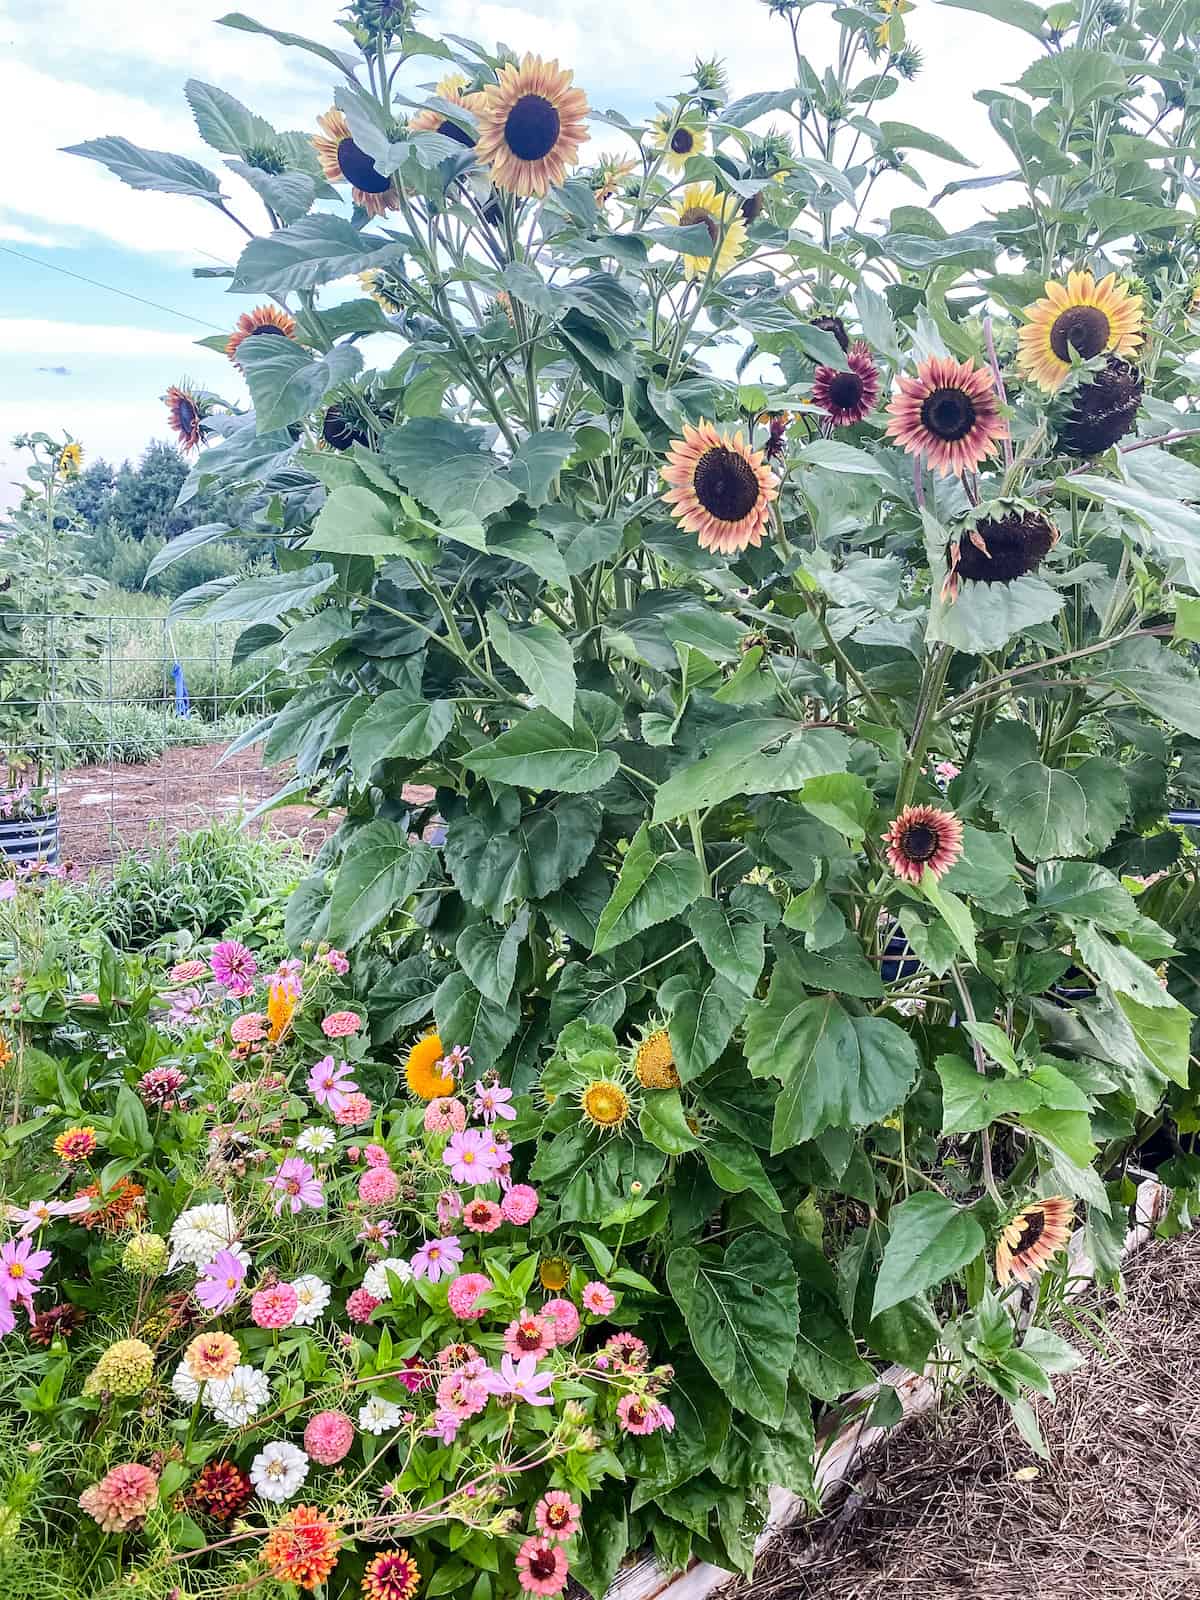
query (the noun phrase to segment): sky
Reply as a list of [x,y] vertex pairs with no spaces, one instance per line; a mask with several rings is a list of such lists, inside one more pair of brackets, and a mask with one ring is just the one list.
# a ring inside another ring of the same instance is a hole
[[[88,458],[135,459],[153,438],[170,438],[160,395],[182,376],[232,395],[229,364],[193,341],[229,327],[254,298],[228,294],[222,280],[194,279],[192,267],[232,264],[245,238],[230,221],[198,200],[131,190],[98,164],[61,153],[61,147],[107,134],[192,157],[221,172],[232,205],[252,217],[258,203],[198,137],[182,88],[189,76],[218,84],[282,129],[315,129],[315,117],[331,104],[333,71],[314,57],[218,24],[221,0],[57,0],[49,27],[44,0],[0,0],[0,95],[9,134],[0,173],[0,506],[10,502],[20,470],[9,440],[20,430],[68,431],[83,443]],[[791,58],[786,26],[759,0],[613,0],[590,6],[567,0],[519,5],[490,0],[430,1],[419,26],[552,56],[571,67],[593,106],[639,117],[682,85],[697,56],[721,56],[734,95],[789,86]],[[935,131],[989,173],[1009,166],[974,91],[1014,81],[1038,51],[1033,39],[984,17],[921,0],[907,19],[910,37],[926,58],[923,72],[888,101],[884,115]],[[348,37],[335,25],[336,0],[243,0],[250,14],[266,24],[349,49]],[[823,7],[805,13],[802,48],[821,71],[835,31]],[[947,227],[961,226],[994,191],[944,201],[936,213]],[[935,191],[965,170],[922,155],[917,159]],[[929,198],[903,179],[886,190],[879,211]],[[629,148],[616,131],[597,123],[595,150]],[[422,63],[421,83],[438,77],[437,63]]]

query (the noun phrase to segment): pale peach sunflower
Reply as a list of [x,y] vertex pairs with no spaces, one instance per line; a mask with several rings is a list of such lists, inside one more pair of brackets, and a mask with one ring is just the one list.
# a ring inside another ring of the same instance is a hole
[[1057,1196],[1028,1203],[1004,1225],[996,1246],[995,1267],[997,1282],[1004,1287],[1014,1278],[1028,1285],[1069,1242],[1074,1215],[1074,1203],[1066,1197]]
[[771,503],[778,494],[777,479],[764,460],[763,453],[748,446],[739,430],[731,437],[723,436],[714,425],[702,419],[698,426],[684,424],[684,437],[672,441],[662,476],[669,489],[663,495],[680,527],[697,535],[700,547],[730,554],[761,545]]
[[938,879],[962,856],[963,824],[954,813],[923,804],[905,807],[882,836],[888,862],[896,876],[913,884],[919,884],[926,869]]
[[[417,113],[411,120],[409,125],[412,132],[434,132],[470,148],[476,144],[475,137],[464,127],[433,107],[428,107]],[[442,101],[476,114],[482,106],[484,96],[480,93],[467,93],[467,79],[461,74],[450,74],[435,85],[435,95]]]
[[317,118],[324,133],[312,137],[311,141],[316,151],[325,177],[330,182],[344,181],[350,184],[354,201],[365,210],[370,217],[377,218],[399,208],[399,200],[393,181],[379,172],[370,156],[355,143],[348,123],[342,111],[335,107]]
[[573,72],[560,70],[557,61],[546,61],[527,53],[519,66],[511,63],[500,70],[498,82],[482,91],[482,106],[477,108],[479,131],[476,147],[481,160],[489,165],[494,185],[521,197],[542,196],[564,181],[568,170],[577,163],[579,146],[587,137],[588,102],[583,90],[573,87]]
[[931,468],[944,476],[975,469],[1009,433],[1000,412],[991,372],[986,368],[977,369],[970,360],[933,356],[921,363],[915,376],[900,374],[888,412],[887,434],[911,454],[925,456]]

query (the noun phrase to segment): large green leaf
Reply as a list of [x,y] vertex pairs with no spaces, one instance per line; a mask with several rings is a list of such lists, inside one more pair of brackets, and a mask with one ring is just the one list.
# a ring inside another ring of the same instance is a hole
[[255,408],[258,430],[262,432],[285,427],[317,408],[328,393],[357,374],[362,367],[362,356],[356,347],[346,344],[336,346],[325,356],[316,360],[294,339],[277,337],[244,340],[239,356]]
[[647,825],[643,824],[631,842],[611,897],[600,918],[592,953],[598,954],[620,944],[637,933],[676,916],[694,902],[704,890],[704,873],[694,854],[684,851],[672,851],[660,856],[654,850]]
[[982,1074],[972,1065],[956,1055],[939,1055],[934,1065],[941,1081],[943,1110],[942,1133],[947,1134],[973,1133],[987,1127],[998,1118],[1036,1109],[1044,1103],[1043,1093],[1036,1084],[1024,1079]]
[[470,980],[485,998],[500,1006],[507,1006],[515,979],[517,959],[521,944],[528,930],[529,914],[523,908],[506,929],[487,922],[470,924],[459,936],[455,946],[455,957]]
[[556,628],[545,623],[522,628],[511,627],[498,612],[491,611],[487,619],[488,634],[497,654],[515,672],[538,702],[569,727],[574,723],[576,686],[573,648],[569,638]]
[[1040,910],[1065,918],[1087,920],[1113,932],[1119,932],[1136,924],[1140,919],[1134,899],[1113,873],[1098,864],[1078,861],[1052,861],[1038,864],[1036,900]]
[[503,460],[487,448],[483,429],[465,426],[442,416],[416,418],[382,436],[381,453],[398,479],[441,518],[464,511],[481,521],[511,504],[518,496],[518,487],[502,474]]
[[675,1064],[681,1080],[686,1084],[701,1076],[718,1058],[728,1044],[746,1009],[747,995],[721,975],[712,973],[698,980],[681,974],[667,980],[659,990],[658,999],[668,1014],[670,1036]]
[[464,971],[449,974],[434,994],[434,1016],[439,1036],[449,1043],[464,1045],[471,1053],[473,1071],[482,1072],[494,1067],[505,1047],[515,1034],[520,1021],[520,1004],[500,1005],[477,990]]
[[1012,835],[1019,849],[1032,861],[1042,861],[1054,857],[1083,855],[1093,849],[1103,849],[1111,840],[1129,807],[1128,787],[1117,765],[1094,756],[1070,772],[1046,766],[1038,759],[1024,761],[1007,773],[989,797],[996,817]]
[[347,949],[361,941],[423,884],[437,861],[436,852],[420,841],[410,841],[405,829],[390,821],[376,819],[352,834],[333,888],[330,909],[329,938],[334,944]]
[[667,1159],[660,1151],[633,1139],[617,1137],[598,1138],[578,1124],[550,1139],[542,1140],[531,1168],[532,1181],[552,1183],[559,1198],[559,1214],[562,1222],[602,1222],[630,1199],[631,1185],[639,1182],[646,1191],[658,1180]]
[[524,439],[514,454],[509,469],[509,476],[529,506],[538,507],[544,503],[554,479],[575,450],[575,439],[573,434],[561,430],[545,429]]
[[64,148],[64,152],[100,162],[132,188],[198,197],[217,205],[221,198],[218,178],[205,167],[189,159],[166,152],[143,149],[120,137],[103,137]]
[[352,81],[360,63],[357,57],[344,55],[328,46],[300,35],[271,28],[241,13],[230,13],[218,19],[221,25],[242,31],[268,36],[286,47],[300,49],[317,56],[345,73]]
[[1115,999],[1131,1028],[1138,1045],[1156,1068],[1182,1088],[1187,1088],[1189,1081],[1189,1043],[1193,1015],[1182,1005],[1146,1007],[1127,994],[1117,993]]
[[408,553],[408,547],[396,528],[395,513],[385,500],[371,489],[359,484],[342,484],[331,490],[315,521],[304,548],[333,554],[399,557]]
[[845,737],[834,731],[801,729],[787,719],[752,717],[713,737],[704,760],[684,766],[658,788],[652,821],[669,821],[692,810],[714,806],[736,795],[768,794],[800,788],[808,779],[845,771],[850,749]]
[[[597,803],[584,796],[565,796],[524,814],[514,829],[498,828],[492,817],[471,812],[454,818],[448,829],[445,851],[445,863],[460,893],[471,904],[481,908],[498,921],[511,901],[525,899],[539,900],[564,888],[584,868],[598,837],[603,816]],[[585,899],[588,907],[595,907],[595,890],[590,884]],[[607,876],[600,870],[603,898],[608,894]],[[591,935],[580,943],[591,944]]]
[[715,900],[705,898],[696,901],[689,914],[689,924],[708,962],[719,974],[747,994],[752,993],[761,974],[764,961],[763,925],[748,914]]
[[1117,688],[1138,704],[1173,727],[1194,737],[1200,737],[1200,675],[1178,655],[1156,639],[1142,638],[1127,641],[1100,657],[1100,664],[1090,668],[1088,676],[1101,691],[1106,687]]
[[797,1333],[797,1284],[795,1272],[776,1240],[764,1233],[748,1232],[737,1237],[718,1261],[688,1246],[675,1250],[667,1262],[667,1281],[686,1323],[694,1349],[735,1407],[771,1427],[780,1425],[786,1408],[788,1376],[795,1353]]
[[220,595],[206,607],[204,615],[205,622],[238,621],[256,623],[276,621],[289,612],[303,608],[335,586],[338,575],[329,563],[316,563],[296,570],[247,579]]
[[786,1413],[777,1429],[768,1429],[753,1417],[741,1413],[733,1418],[722,1449],[713,1463],[712,1472],[723,1482],[740,1488],[756,1485],[769,1487],[777,1485],[805,1498],[815,1507],[818,1503],[814,1482],[815,1443],[811,1400],[807,1391],[793,1384]]
[[424,759],[440,747],[454,723],[454,704],[446,700],[413,700],[405,689],[387,691],[374,700],[366,714],[355,724],[350,741],[351,768],[355,783],[361,786],[368,780],[373,769],[382,760],[399,758]]
[[209,146],[225,155],[242,156],[256,148],[267,149],[276,144],[277,136],[271,124],[253,113],[224,90],[196,79],[185,82],[184,90],[201,136]]
[[970,167],[975,165],[949,144],[926,130],[905,123],[883,120],[879,125],[885,147],[895,151],[918,150],[949,162]]
[[462,764],[492,782],[530,789],[555,789],[567,793],[588,793],[600,787],[616,774],[620,760],[614,751],[600,751],[595,735],[584,721],[577,717],[573,727],[543,708],[533,710],[492,742],[479,746],[461,758]]
[[281,294],[318,287],[327,282],[399,260],[404,246],[382,236],[358,232],[347,219],[323,211],[299,219],[290,226],[249,242],[239,258],[231,286],[232,292]]
[[985,1234],[975,1218],[938,1192],[927,1190],[911,1196],[889,1213],[889,1236],[877,1277],[871,1315],[875,1317],[938,1284],[976,1258],[985,1249]]

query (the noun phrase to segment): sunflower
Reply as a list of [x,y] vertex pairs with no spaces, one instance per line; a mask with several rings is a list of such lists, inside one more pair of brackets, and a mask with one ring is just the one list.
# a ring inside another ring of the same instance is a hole
[[988,584],[1006,584],[1035,571],[1059,539],[1059,531],[1053,522],[1038,509],[1020,502],[1006,504],[999,501],[989,514],[977,515],[965,530],[954,538],[948,548],[948,569],[942,591],[943,600],[954,600],[962,579]]
[[685,276],[690,279],[706,275],[711,270],[718,276],[730,270],[740,256],[745,240],[745,226],[736,197],[718,194],[713,184],[706,182],[687,185],[672,214],[674,222],[679,227],[704,226],[716,251],[715,262],[712,253],[701,255],[683,253]]
[[674,1089],[680,1086],[680,1078],[674,1062],[673,1049],[667,1028],[661,1025],[645,1036],[635,1049],[633,1061],[634,1070],[639,1082],[643,1087],[653,1089]]
[[[467,129],[431,106],[415,114],[409,125],[412,132],[436,132],[469,148],[475,147],[476,139]],[[481,106],[483,97],[479,92],[467,93],[467,80],[462,74],[450,74],[435,85],[436,98],[474,114]]]
[[399,199],[392,180],[379,172],[370,157],[354,142],[349,125],[342,111],[334,107],[317,119],[324,132],[311,138],[311,142],[317,153],[325,178],[331,182],[344,181],[350,183],[354,202],[365,209],[369,217],[380,217],[399,208]]
[[1057,392],[1071,370],[1072,351],[1084,361],[1108,352],[1121,356],[1133,355],[1142,343],[1142,298],[1118,282],[1112,272],[1097,284],[1090,271],[1068,273],[1066,286],[1047,280],[1045,297],[1024,309],[1028,323],[1018,331],[1017,369],[1047,392]]
[[180,384],[170,386],[162,398],[168,409],[168,423],[184,451],[196,450],[209,439],[210,431],[205,425],[205,419],[211,411],[211,402],[195,390],[188,380],[184,379]]
[[613,156],[605,156],[600,159],[590,181],[597,204],[602,206],[615,195],[620,187],[635,172],[637,163],[632,159],[622,161]]
[[770,503],[778,493],[776,477],[764,462],[762,453],[745,444],[740,429],[730,439],[720,434],[714,425],[702,419],[697,428],[685,423],[683,440],[672,440],[662,478],[669,487],[664,496],[681,528],[698,535],[699,547],[732,554],[761,543]]
[[439,1071],[438,1067],[444,1056],[444,1047],[441,1039],[435,1031],[420,1038],[411,1048],[407,1057],[405,1070],[407,1084],[412,1093],[426,1102],[454,1094],[454,1078]]
[[962,854],[963,824],[955,814],[923,804],[905,807],[883,835],[888,862],[896,876],[915,885],[920,883],[926,869],[939,879]]
[[550,1293],[556,1293],[564,1289],[569,1281],[571,1268],[567,1259],[560,1255],[545,1255],[540,1258],[538,1273],[541,1286]]
[[77,441],[71,441],[63,447],[58,458],[58,471],[66,478],[72,478],[77,476],[81,469],[83,458],[82,446]]
[[631,1112],[631,1099],[625,1088],[614,1079],[601,1078],[589,1081],[582,1089],[580,1095],[580,1105],[586,1119],[599,1131],[608,1132],[619,1130],[629,1119]]
[[1071,455],[1083,458],[1101,454],[1134,429],[1144,390],[1144,381],[1133,366],[1117,357],[1110,356],[1106,365],[1091,381],[1080,385],[1071,395],[1068,408],[1057,429],[1057,441],[1061,449]]
[[588,103],[583,90],[572,87],[574,73],[560,70],[556,61],[547,62],[527,53],[519,66],[511,63],[501,69],[497,83],[484,90],[476,109],[479,123],[477,153],[490,167],[493,184],[516,195],[544,197],[551,188],[563,182],[568,169],[576,164],[579,145],[587,136]]
[[405,282],[400,274],[381,268],[372,268],[358,274],[358,281],[364,292],[378,303],[384,311],[391,313],[401,312],[405,307],[399,292]]
[[365,425],[357,413],[346,404],[336,402],[329,406],[322,421],[321,436],[323,443],[333,450],[347,451],[355,443],[367,446],[371,439]]
[[249,337],[267,334],[294,338],[297,330],[296,322],[288,313],[273,306],[263,305],[241,315],[226,347],[227,356],[237,365],[237,352],[242,342]]
[[879,374],[867,345],[857,340],[849,350],[845,369],[840,370],[827,366],[819,366],[814,374],[812,396],[814,404],[824,411],[835,426],[850,426],[863,420],[874,408],[879,392]]
[[1066,1197],[1057,1196],[1030,1203],[1017,1212],[1003,1227],[996,1247],[995,1266],[997,1282],[1004,1287],[1014,1278],[1027,1285],[1046,1267],[1056,1253],[1069,1243],[1074,1215],[1074,1203]]
[[879,48],[887,48],[890,43],[893,17],[897,19],[914,8],[910,0],[878,0],[878,8],[884,14],[884,19],[876,29],[875,42]]
[[668,171],[681,172],[690,156],[707,154],[709,144],[707,131],[702,120],[694,116],[676,118],[668,114],[655,120],[651,125],[650,144],[663,153],[663,161]]
[[790,411],[761,413],[757,420],[768,427],[768,437],[763,450],[765,460],[782,460],[785,453],[785,438],[788,429],[796,419]]
[[888,412],[887,434],[912,455],[924,455],[932,468],[944,476],[975,469],[1008,434],[1007,425],[1001,417],[990,370],[976,367],[970,360],[960,362],[951,357],[932,356],[920,364],[915,376],[900,375]]

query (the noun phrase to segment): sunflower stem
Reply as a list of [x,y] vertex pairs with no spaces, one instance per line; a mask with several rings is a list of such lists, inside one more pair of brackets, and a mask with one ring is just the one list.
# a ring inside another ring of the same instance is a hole
[[701,820],[698,811],[693,811],[688,814],[688,820],[694,853],[702,871],[705,898],[709,896],[711,891],[711,882],[707,867]]
[[928,746],[933,724],[931,713],[942,692],[953,651],[949,645],[939,644],[934,648],[921,688],[917,713],[896,795],[896,810],[898,815],[910,801],[916,784],[916,779]]
[[[982,1172],[985,1189],[999,1212],[1003,1212],[1003,1203],[995,1180],[990,1132],[986,1126],[980,1133]],[[952,963],[950,969],[955,986],[968,1020],[974,1024],[978,1020],[970,994],[957,963]],[[977,1072],[986,1078],[987,1072],[983,1050],[980,1044],[972,1037],[972,1050]]]

